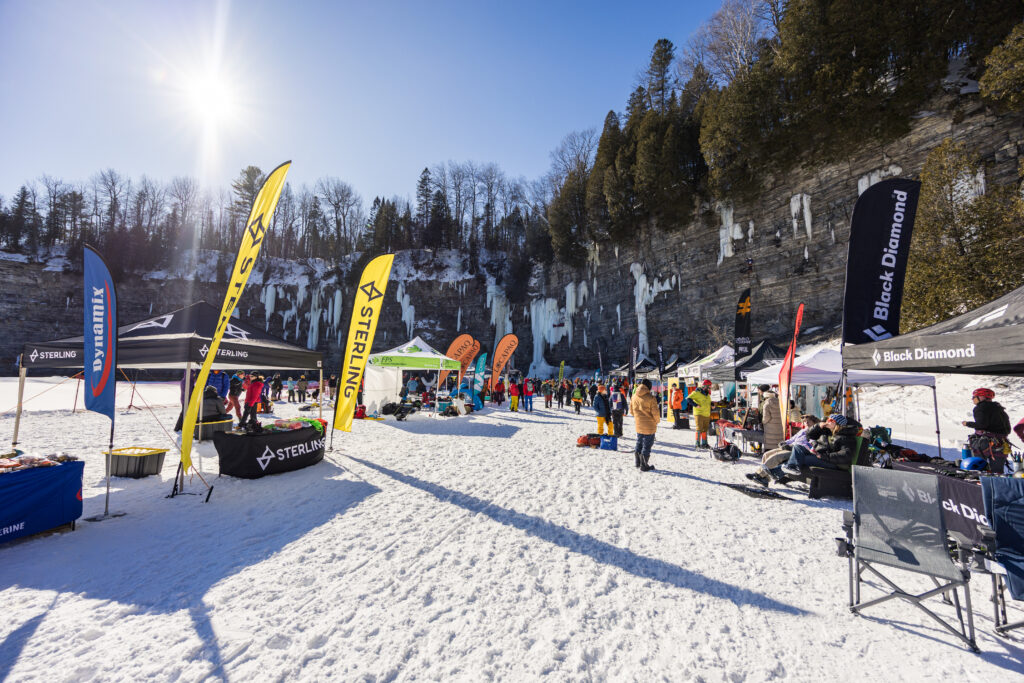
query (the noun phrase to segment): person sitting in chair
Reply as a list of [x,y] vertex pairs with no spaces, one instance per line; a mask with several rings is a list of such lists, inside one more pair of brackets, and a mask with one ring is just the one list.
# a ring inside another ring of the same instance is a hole
[[207,385],[205,389],[202,403],[201,422],[217,422],[231,419],[230,414],[224,412],[224,403],[220,396],[216,387],[212,385]]
[[[744,475],[749,479],[767,487],[771,480],[780,481],[783,477],[781,467],[790,457],[794,447],[799,445],[812,452],[815,445],[808,433],[819,424],[819,420],[814,414],[806,414],[802,416],[804,427],[792,437],[779,443],[777,448],[768,451],[764,454],[761,465],[755,472]],[[819,430],[817,437],[822,434]]]
[[782,468],[783,473],[793,476],[802,476],[801,467],[819,467],[827,469],[849,469],[855,462],[858,455],[860,445],[859,434],[861,427],[859,423],[840,414],[830,414],[824,424],[815,427],[808,431],[807,438],[818,440],[813,451],[801,445],[795,445],[788,461]]

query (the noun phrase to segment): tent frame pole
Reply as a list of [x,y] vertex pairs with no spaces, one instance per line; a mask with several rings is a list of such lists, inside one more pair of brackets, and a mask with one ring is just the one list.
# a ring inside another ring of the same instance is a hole
[[323,379],[323,368],[321,362],[319,369],[319,379],[318,388],[319,392],[318,401],[318,415],[319,419],[322,419],[323,409],[323,405],[325,398],[325,389]]
[[26,378],[27,370],[22,364],[22,354],[18,356],[19,371],[19,378],[17,406],[11,448],[12,454],[17,452],[16,445],[17,447],[21,419],[23,410],[23,397]]
[[942,457],[940,425],[939,413],[937,399],[937,390],[935,385],[933,384],[932,388],[933,396],[933,400],[936,428],[936,432],[938,451],[938,456]]

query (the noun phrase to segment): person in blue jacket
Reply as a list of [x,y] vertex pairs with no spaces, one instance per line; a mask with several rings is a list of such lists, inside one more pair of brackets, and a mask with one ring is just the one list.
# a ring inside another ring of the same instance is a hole
[[224,404],[226,410],[230,404],[228,397],[230,385],[230,378],[228,374],[219,370],[211,370],[207,380],[207,386],[212,387],[216,390],[218,395]]
[[593,408],[597,414],[598,434],[604,435],[607,427],[607,435],[611,437],[614,433],[612,420],[611,405],[606,389],[604,385],[597,386],[592,402]]

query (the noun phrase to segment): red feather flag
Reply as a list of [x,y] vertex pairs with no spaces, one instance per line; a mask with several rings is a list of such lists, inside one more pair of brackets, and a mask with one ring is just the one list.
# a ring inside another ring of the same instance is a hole
[[780,370],[779,379],[779,392],[780,412],[783,424],[783,433],[790,438],[789,395],[790,383],[796,354],[797,340],[802,321],[804,305],[802,302],[798,307],[793,337]]

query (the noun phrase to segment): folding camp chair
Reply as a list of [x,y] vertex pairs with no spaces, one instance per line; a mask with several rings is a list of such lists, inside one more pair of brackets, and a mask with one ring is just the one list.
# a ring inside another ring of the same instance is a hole
[[[951,559],[947,533],[942,514],[938,477],[932,475],[864,467],[853,467],[853,512],[844,512],[845,539],[837,539],[839,554],[849,558],[850,610],[855,613],[895,598],[900,598],[917,607],[977,652],[969,586],[970,573],[967,567],[969,551],[964,545],[958,546],[958,564]],[[905,591],[877,569],[876,565],[904,570],[929,577],[937,587],[918,594]],[[951,593],[960,627],[959,632],[922,603],[929,598]],[[879,598],[861,602],[862,574],[869,571],[893,590]],[[958,588],[964,587],[964,610],[961,609]],[[963,611],[968,618],[965,628]]]
[[995,629],[997,634],[1004,635],[1009,631],[1024,626],[1024,620],[1009,624],[1007,617],[1005,592],[1008,587],[1013,600],[1024,600],[1024,479],[997,477],[981,477],[985,516],[989,521],[991,528],[978,525],[985,539],[987,551],[983,561],[984,568],[992,577]]

